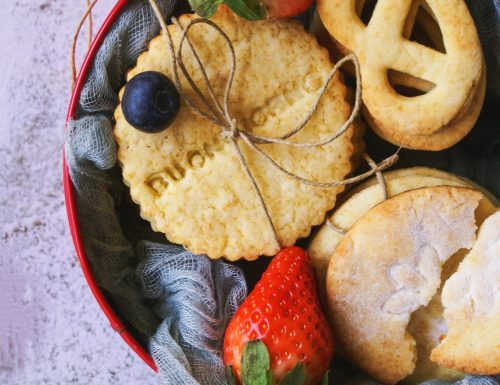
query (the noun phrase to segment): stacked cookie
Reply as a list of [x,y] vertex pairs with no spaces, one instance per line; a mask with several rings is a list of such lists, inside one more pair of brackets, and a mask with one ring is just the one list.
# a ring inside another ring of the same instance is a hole
[[[326,279],[326,272],[335,248],[343,237],[362,216],[372,208],[384,201],[384,189],[378,182],[376,178],[371,178],[346,192],[342,199],[327,217],[327,222],[321,226],[311,239],[308,250],[316,270],[320,289],[324,290]],[[391,197],[406,191],[420,188],[445,185],[450,186],[460,186],[474,188],[480,188],[471,181],[440,170],[424,167],[416,167],[407,169],[400,169],[384,173],[387,195]],[[497,208],[500,204],[488,191],[481,190],[483,194],[478,210],[478,220],[481,222]]]
[[471,130],[479,115],[485,95],[485,69],[480,43],[475,26],[464,1],[448,2],[437,0],[418,1],[408,0],[401,1],[379,0],[373,8],[373,1],[337,0],[318,0],[318,12],[321,20],[331,36],[336,49],[342,53],[353,52],[358,56],[361,64],[364,116],[374,131],[385,140],[405,148],[436,151],[448,148],[458,142]]
[[[330,314],[330,319],[342,352],[365,371],[382,382],[392,384],[404,379],[406,383],[415,384],[431,378],[454,379],[461,377],[461,372],[491,374],[498,373],[498,348],[487,345],[484,328],[492,334],[491,324],[500,320],[500,288],[491,274],[497,270],[499,254],[498,245],[499,235],[491,230],[481,230],[478,241],[474,244],[476,224],[490,228],[494,226],[498,202],[486,192],[481,193],[471,182],[443,172],[426,168],[414,168],[386,173],[387,193],[389,199],[384,200],[383,188],[375,179],[367,181],[351,191],[330,216],[331,224],[325,224],[313,238],[308,249],[317,271],[320,287]],[[485,346],[467,354],[463,353],[472,339],[471,335],[484,336],[474,344]],[[490,305],[490,310],[477,312],[473,307],[476,300]],[[452,305],[461,289],[461,295],[467,295],[461,305]],[[478,260],[478,265],[469,269],[468,259]],[[481,273],[489,279],[485,282],[477,278]],[[470,275],[474,275],[476,282],[466,281]],[[467,250],[473,246],[473,251],[466,257]],[[481,298],[488,289],[488,298]],[[478,325],[471,328],[471,319]],[[463,351],[454,350],[459,345]]]
[[[223,138],[221,127],[196,114],[184,101],[176,118],[167,130],[152,134],[136,130],[125,119],[120,104],[115,113],[116,125],[114,131],[125,183],[130,187],[131,197],[141,206],[141,215],[152,223],[153,228],[166,234],[170,241],[183,245],[194,253],[234,260],[242,258],[254,259],[261,255],[275,255],[280,247],[293,245],[298,238],[309,236],[311,226],[322,223],[326,212],[334,206],[337,194],[343,190],[342,186],[327,189],[315,187],[293,179],[276,170],[264,157],[239,140],[243,155],[258,186],[276,231],[280,245],[276,243],[264,211],[231,143]],[[212,20],[223,29],[231,40],[236,54],[236,70],[231,91],[229,108],[239,127],[254,134],[278,138],[298,125],[311,108],[324,81],[333,67],[327,51],[298,23],[271,21],[248,22],[222,6]],[[295,147],[278,144],[259,145],[272,159],[296,175],[317,181],[341,181],[352,169],[351,159],[357,150],[359,137],[352,128],[331,143],[316,147]],[[347,90],[337,75],[327,89],[317,110],[302,131],[289,139],[295,142],[315,142],[331,135],[347,120],[350,108],[345,99]],[[189,37],[207,71],[216,95],[222,100],[230,70],[230,55],[222,37],[206,25],[199,24],[190,30]],[[151,41],[148,51],[140,56],[136,66],[128,73],[128,80],[143,71],[158,71],[172,78],[171,59],[167,45],[161,35]],[[201,73],[191,52],[185,47],[184,63],[196,84],[203,84]],[[170,29],[176,48],[179,43],[181,31],[171,24]],[[182,77],[183,92],[194,101],[197,97]],[[179,21],[185,26],[196,15],[183,15]]]

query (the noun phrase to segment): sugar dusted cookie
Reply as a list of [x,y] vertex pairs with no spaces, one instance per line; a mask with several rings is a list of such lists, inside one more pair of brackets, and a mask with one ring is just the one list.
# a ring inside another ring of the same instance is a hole
[[[464,374],[440,366],[430,360],[431,352],[439,343],[447,328],[443,315],[443,307],[441,301],[441,290],[444,283],[455,271],[458,265],[468,251],[460,250],[448,260],[441,276],[442,284],[428,305],[420,308],[412,316],[407,330],[416,338],[417,360],[415,369],[412,375],[404,379],[404,384],[418,384],[427,380],[437,378],[445,380],[456,380]],[[472,182],[447,172],[425,167],[412,168],[396,170],[384,173],[389,197],[396,195],[402,192],[417,188],[446,185],[472,187],[480,190],[483,195],[476,213],[476,224],[481,224],[485,218],[498,210],[498,201],[489,193]],[[374,177],[345,192],[345,197],[329,217],[330,221],[336,226],[348,231],[362,215],[384,200],[381,188]],[[316,270],[320,292],[326,297],[326,278],[328,265],[336,247],[344,235],[333,229],[329,224],[324,224],[314,236],[309,245],[308,250]]]
[[[485,72],[480,43],[475,26],[464,1],[438,0],[417,1],[411,0],[396,1],[378,0],[369,20],[363,16],[372,1],[341,0],[318,0],[318,11],[322,22],[335,42],[335,47],[344,53],[353,52],[359,56],[363,81],[364,115],[374,131],[383,138],[395,144],[408,148],[430,150],[439,150],[447,148],[461,140],[472,128],[480,112],[485,92]],[[420,41],[414,35],[424,34],[427,41]]]
[[417,189],[402,193],[379,204],[359,219],[337,246],[329,266],[327,280],[328,308],[337,343],[344,354],[365,372],[384,383],[392,385],[414,372],[416,356],[415,338],[406,331],[413,312],[429,303],[440,286],[442,267],[448,259],[461,249],[471,248],[475,240],[475,211],[482,196],[479,192],[468,188],[442,186]]
[[[335,227],[347,231],[368,211],[384,200],[383,191],[374,177],[345,192],[345,196],[328,217]],[[417,188],[447,185],[452,186],[462,186],[480,189],[480,187],[468,180],[447,172],[425,167],[410,168],[384,172],[389,197]],[[344,235],[335,229],[326,222],[314,235],[309,243],[308,250],[318,278],[319,289],[324,292],[326,281],[326,273],[328,265],[336,247]],[[496,210],[499,202],[489,193],[481,189],[483,196],[476,214],[476,218],[478,225]]]
[[485,220],[480,229],[477,241],[471,251],[460,264],[458,269],[444,285],[442,296],[442,301],[445,308],[444,316],[449,326],[449,330],[441,344],[432,353],[431,359],[445,367],[476,374],[489,374],[494,375],[500,373],[500,210]]
[[[154,229],[165,233],[170,241],[181,244],[193,252],[208,254],[211,258],[225,257],[232,260],[242,258],[253,259],[260,255],[274,255],[279,248],[248,178],[241,167],[233,147],[221,137],[219,127],[194,113],[182,102],[177,118],[166,131],[155,134],[145,134],[131,127],[123,117],[120,105],[115,112],[116,125],[114,131],[118,147],[118,158],[122,166],[125,183],[130,186],[131,197],[140,205],[142,216],[151,222]],[[240,127],[257,134],[276,137],[289,131],[301,121],[311,107],[322,83],[333,66],[325,49],[298,23],[287,21],[244,21],[222,6],[213,19],[229,36],[236,52],[237,62],[229,109]],[[298,238],[307,236],[312,226],[322,222],[327,211],[332,208],[342,187],[331,189],[313,187],[291,179],[270,166],[268,162],[240,141],[242,151],[263,195],[282,246],[293,245]],[[274,160],[292,172],[304,177],[318,181],[342,180],[351,170],[351,156],[354,151],[352,128],[331,144],[313,148],[295,148],[278,144],[260,145]],[[332,82],[313,117],[303,130],[290,139],[299,142],[313,142],[330,135],[347,119],[350,109],[345,101],[346,89],[337,76]],[[199,24],[191,29],[189,36],[206,68],[215,92],[221,99],[229,71],[229,55],[221,37],[205,25]],[[141,72],[153,70],[171,76],[170,58],[164,38],[156,37],[151,41],[149,49],[139,57],[136,67],[129,72],[128,79]],[[184,63],[197,84],[204,84],[186,45]],[[169,26],[176,46],[180,37],[179,30]],[[187,14],[179,19],[183,26],[195,16]],[[181,79],[191,99],[196,100],[185,80]]]

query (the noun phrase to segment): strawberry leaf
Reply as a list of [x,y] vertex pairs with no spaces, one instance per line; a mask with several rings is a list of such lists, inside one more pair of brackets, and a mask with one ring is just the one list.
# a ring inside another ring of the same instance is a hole
[[194,12],[199,15],[206,18],[213,16],[220,4],[222,4],[223,0],[189,0],[189,3]]
[[245,346],[243,353],[241,369],[241,373],[243,385],[272,385],[269,353],[263,342],[259,340],[249,341]]
[[229,384],[230,385],[237,385],[237,383],[234,375],[233,368],[232,366],[226,366],[226,371],[227,377]]
[[291,371],[287,373],[287,374],[284,378],[280,383],[279,385],[302,385],[304,382],[305,378],[304,367],[303,362],[299,362]]
[[257,20],[265,18],[266,14],[265,10],[260,0],[223,0],[226,5],[235,13],[239,16],[248,20]]
[[329,385],[329,371],[327,371],[324,376],[320,385]]

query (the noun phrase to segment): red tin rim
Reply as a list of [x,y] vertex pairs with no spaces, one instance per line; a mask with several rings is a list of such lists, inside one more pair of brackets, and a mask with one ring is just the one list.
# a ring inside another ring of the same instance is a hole
[[[90,263],[86,257],[80,232],[78,222],[74,188],[71,181],[63,150],[63,180],[65,201],[69,225],[74,245],[83,273],[92,292],[99,305],[111,324],[110,325],[137,354],[143,361],[155,371],[157,371],[156,365],[149,353],[145,350],[128,330],[111,306],[103,293],[96,283],[91,271]],[[94,58],[104,38],[112,25],[122,11],[128,0],[117,0],[117,2],[105,20],[94,39],[81,67],[71,96],[66,119],[66,125],[74,114],[77,107],[83,85]]]

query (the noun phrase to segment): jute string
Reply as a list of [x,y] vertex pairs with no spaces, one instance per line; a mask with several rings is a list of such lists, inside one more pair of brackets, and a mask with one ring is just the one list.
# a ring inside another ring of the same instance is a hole
[[[384,176],[381,171],[377,171],[376,174],[377,181],[381,189],[383,196],[383,200],[388,199],[388,195],[387,184]],[[342,228],[336,224],[332,221],[331,216],[325,220],[325,223],[332,229],[338,233],[344,235],[346,234],[348,230]],[[366,153],[364,152],[363,157],[366,161],[372,170],[376,169],[377,165],[373,159]]]
[[[163,36],[170,52],[172,74],[174,83],[188,106],[197,114],[212,122],[221,128],[221,136],[229,141],[232,145],[244,171],[251,183],[262,211],[265,215],[274,239],[277,245],[281,246],[277,232],[259,187],[252,173],[240,148],[239,139],[246,143],[251,149],[265,158],[271,166],[293,179],[305,184],[323,188],[331,188],[358,182],[376,174],[380,181],[382,171],[396,163],[398,159],[398,152],[376,164],[370,157],[365,157],[371,167],[369,171],[353,177],[339,181],[323,182],[314,181],[300,176],[282,167],[256,144],[280,144],[295,147],[317,147],[325,145],[335,140],[345,133],[353,123],[360,111],[361,105],[361,75],[359,61],[354,54],[347,55],[335,64],[319,90],[312,106],[304,118],[296,127],[280,137],[270,137],[249,133],[239,128],[237,122],[231,115],[229,111],[229,101],[236,68],[236,57],[233,45],[227,34],[216,24],[210,20],[202,18],[191,20],[185,27],[181,26],[177,19],[172,16],[172,22],[181,33],[181,37],[176,52],[170,31],[164,18],[157,4],[157,0],[148,0],[160,24]],[[315,142],[298,143],[287,140],[302,130],[307,124],[316,111],[323,96],[329,84],[344,63],[349,62],[354,63],[356,79],[355,102],[349,118],[330,136]],[[222,104],[218,99],[208,77],[204,67],[195,49],[189,40],[188,33],[196,24],[204,24],[214,29],[226,43],[230,54],[230,70],[223,97]],[[185,43],[194,60],[195,64],[202,77],[210,98],[211,102],[206,98],[185,67],[183,49]],[[187,82],[205,108],[201,108],[183,92],[178,69],[180,69]],[[79,25],[78,33],[85,19],[90,13],[97,0],[93,0],[89,5]],[[74,77],[76,73],[73,54],[72,66]],[[79,37],[76,33],[75,40]]]
[[73,89],[75,84],[76,76],[76,46],[80,32],[86,20],[88,20],[88,31],[87,42],[89,49],[92,43],[93,35],[93,25],[92,10],[98,1],[99,0],[86,0],[86,4],[87,8],[82,16],[79,21],[72,40],[71,49],[71,88]]
[[[92,12],[90,12],[88,18],[88,22],[87,39],[87,43],[88,47],[90,47],[92,43],[93,37],[93,21]],[[87,8],[91,5],[91,0],[86,0],[86,4]]]

